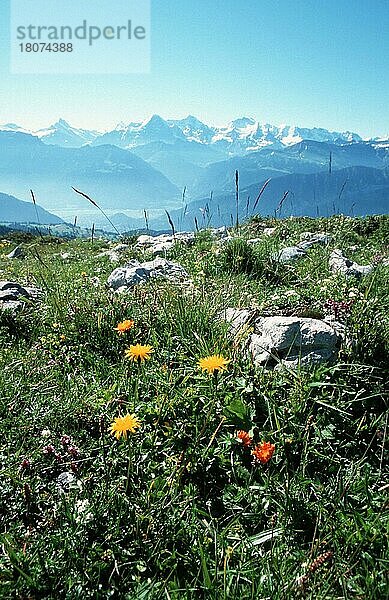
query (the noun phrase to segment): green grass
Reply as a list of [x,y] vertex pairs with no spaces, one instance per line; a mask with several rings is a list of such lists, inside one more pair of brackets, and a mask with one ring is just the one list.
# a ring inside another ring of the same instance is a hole
[[[351,258],[363,263],[387,252],[388,218],[332,219],[291,219],[267,224],[278,226],[279,234],[252,248],[244,240],[258,235],[259,225],[255,219],[241,227],[238,240],[221,250],[206,232],[200,232],[193,247],[178,245],[167,254],[188,269],[193,284],[179,288],[159,282],[136,288],[126,296],[110,294],[104,284],[113,267],[107,258],[96,257],[108,244],[101,241],[29,239],[25,242],[26,260],[7,260],[8,247],[0,248],[1,278],[40,286],[45,291],[41,302],[27,306],[17,314],[0,313],[0,519],[1,523],[0,598],[26,598],[227,599],[382,599],[388,596],[388,488],[384,448],[387,437],[387,409],[388,319],[387,268],[381,267],[360,282],[330,275],[327,259],[332,248],[340,248]],[[337,364],[304,371],[271,372],[255,369],[217,317],[224,307],[255,306],[260,313],[323,316],[327,299],[355,301],[346,319],[349,342],[342,347]],[[279,265],[272,257],[277,248],[298,242],[301,231],[327,231],[334,237],[329,247],[313,247],[306,258],[293,265]],[[244,427],[258,441],[265,439],[276,445],[274,456],[266,465],[252,465],[250,452],[237,442],[236,430]],[[107,430],[115,417],[135,412],[143,424],[140,432],[118,442]],[[197,360],[209,354],[220,354],[231,361],[226,372],[216,378],[200,373]],[[124,349],[137,342],[154,346],[152,358],[139,367],[125,360]],[[75,469],[75,481],[66,493],[59,492],[57,475]],[[119,320],[134,319],[135,328],[121,337],[114,330]],[[62,435],[68,435],[80,453],[72,459],[61,442]],[[42,451],[50,443],[63,458],[61,462]],[[310,565],[328,551],[331,557],[311,570]],[[151,258],[130,249],[128,257]],[[20,468],[24,458],[30,462],[30,469]],[[70,252],[71,260],[60,259],[63,252]]]

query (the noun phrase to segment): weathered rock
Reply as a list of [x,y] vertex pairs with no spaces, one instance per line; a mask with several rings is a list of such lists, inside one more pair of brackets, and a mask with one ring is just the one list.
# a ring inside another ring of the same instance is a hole
[[323,321],[317,319],[279,316],[258,319],[255,324],[255,333],[252,334],[249,345],[249,351],[256,365],[267,366],[283,364],[293,367],[332,361],[337,357],[337,348],[341,338],[334,328]]
[[74,491],[81,491],[82,487],[81,482],[78,481],[75,476],[72,472],[64,472],[59,474],[57,478],[56,483],[58,489],[61,494],[65,494]]
[[164,241],[166,242],[161,242],[152,246],[150,249],[153,255],[157,256],[159,255],[163,255],[173,247],[175,243],[174,241]]
[[229,332],[232,338],[238,335],[244,335],[244,333],[248,331],[248,329],[253,321],[255,315],[255,311],[248,309],[227,308],[223,312],[221,316],[223,320],[230,324],[230,328]]
[[21,246],[18,246],[16,247],[6,256],[10,259],[20,258],[24,258],[25,254]]
[[113,289],[121,292],[126,291],[136,285],[145,283],[151,279],[161,278],[172,282],[177,283],[189,280],[189,276],[182,266],[178,264],[162,258],[158,258],[151,261],[141,263],[135,260],[130,261],[127,265],[115,269],[108,278],[108,285]]
[[161,234],[157,236],[145,235],[145,234],[138,236],[136,244],[138,246],[145,246],[154,245],[167,242],[173,242],[179,241],[185,243],[192,243],[195,238],[195,234],[192,232],[177,232],[174,236],[170,234]]
[[103,257],[107,256],[111,262],[120,262],[121,259],[123,255],[128,250],[129,246],[126,244],[118,244],[114,246],[111,249],[104,251],[97,255],[97,257]]
[[278,262],[283,263],[293,262],[297,260],[306,256],[306,251],[302,249],[296,246],[287,247],[282,249],[279,253],[273,256]]
[[163,255],[174,246],[177,241],[186,244],[192,244],[195,239],[195,234],[192,232],[177,232],[175,235],[163,234],[157,236],[145,235],[145,234],[138,237],[134,248],[144,248],[156,255]]
[[360,265],[349,259],[344,256],[341,250],[337,249],[331,253],[329,260],[329,266],[332,272],[337,273],[343,274],[347,277],[353,277],[360,278],[370,273],[374,268],[374,264],[364,265]]
[[277,230],[277,228],[275,227],[265,227],[263,231],[263,234],[267,236],[272,236],[276,234]]
[[301,241],[297,245],[300,249],[306,250],[317,244],[324,245],[329,244],[332,238],[331,236],[325,233],[319,233],[303,232],[300,236]]
[[208,230],[218,245],[223,245],[225,244],[232,239],[232,237],[229,231],[226,226],[221,226],[223,227],[215,228],[211,228]]
[[0,310],[8,309],[11,310],[15,310],[22,307],[24,301],[36,300],[39,296],[41,292],[38,288],[30,287],[24,287],[15,282],[5,281],[0,281]]

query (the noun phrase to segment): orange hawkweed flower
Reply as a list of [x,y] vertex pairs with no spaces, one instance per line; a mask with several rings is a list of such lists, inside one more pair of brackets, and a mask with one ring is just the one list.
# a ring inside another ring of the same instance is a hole
[[248,432],[247,432],[243,430],[239,430],[238,432],[237,430],[237,437],[241,442],[243,446],[248,447],[252,444],[252,439]]
[[252,451],[252,455],[254,456],[254,460],[256,460],[264,464],[265,464],[271,459],[275,449],[275,445],[268,442],[263,441],[255,447]]
[[134,321],[132,320],[125,320],[121,322],[120,322],[114,330],[115,330],[121,335],[128,331],[134,327]]

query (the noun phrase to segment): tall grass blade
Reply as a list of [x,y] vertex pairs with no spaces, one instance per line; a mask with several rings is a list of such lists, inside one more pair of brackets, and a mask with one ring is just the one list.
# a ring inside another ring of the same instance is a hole
[[270,177],[268,180],[266,180],[261,189],[254,203],[252,211],[254,213],[255,210],[259,201],[267,186],[270,183],[271,179]]
[[101,207],[91,198],[86,194],[79,190],[71,186],[74,192],[75,192],[80,195],[86,199],[94,206],[100,211],[110,224],[118,235],[120,236],[118,237],[122,237],[122,236],[116,227]]

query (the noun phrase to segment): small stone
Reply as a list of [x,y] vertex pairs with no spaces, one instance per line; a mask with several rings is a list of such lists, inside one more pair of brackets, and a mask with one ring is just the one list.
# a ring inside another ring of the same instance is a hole
[[274,255],[275,260],[281,263],[293,262],[302,258],[306,255],[306,251],[302,249],[297,246],[287,247],[282,249],[278,254]]
[[328,245],[333,237],[329,235],[324,233],[317,233],[305,232],[300,235],[301,240],[297,246],[305,251],[315,245]]
[[230,324],[230,328],[229,332],[232,337],[234,337],[240,334],[244,334],[248,329],[252,322],[255,312],[254,310],[246,309],[228,308],[223,311],[221,316],[223,320]]
[[364,265],[360,265],[351,260],[344,256],[341,250],[337,249],[331,253],[329,260],[329,266],[332,272],[338,274],[342,274],[348,277],[355,277],[359,279],[368,274],[372,272],[374,268],[373,264]]
[[20,258],[24,258],[25,254],[21,246],[18,246],[16,247],[6,256],[10,259]]
[[30,287],[24,287],[16,282],[6,281],[0,281],[0,310],[16,310],[22,307],[24,302],[27,300],[35,300],[40,296],[41,292],[38,288]]
[[152,279],[164,279],[175,283],[179,283],[189,280],[189,276],[182,266],[178,264],[162,258],[158,258],[151,261],[141,263],[135,260],[130,261],[126,266],[115,269],[108,278],[108,285],[113,289],[120,292],[126,291],[139,284],[143,284]]
[[75,476],[72,472],[63,472],[58,476],[56,481],[58,489],[61,494],[69,493],[71,490],[75,490],[80,491],[81,485],[77,480]]

